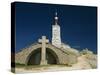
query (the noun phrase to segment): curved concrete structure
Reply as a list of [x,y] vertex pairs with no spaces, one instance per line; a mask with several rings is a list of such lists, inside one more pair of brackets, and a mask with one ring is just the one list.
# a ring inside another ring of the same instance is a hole
[[[46,43],[46,51],[48,49],[50,51],[53,56],[54,54],[54,56],[56,59],[57,60],[57,64],[67,64],[68,65],[69,64],[70,65],[77,62],[77,59],[78,53],[75,53],[71,51],[70,52],[71,48],[69,49],[68,47],[68,50],[63,50],[52,45],[53,44],[48,43],[47,45]],[[31,55],[32,55],[33,52],[40,48],[42,48],[42,44],[38,43],[34,44],[33,44],[30,46],[21,50],[20,52],[16,53],[15,58],[15,63],[18,63],[27,65]]]

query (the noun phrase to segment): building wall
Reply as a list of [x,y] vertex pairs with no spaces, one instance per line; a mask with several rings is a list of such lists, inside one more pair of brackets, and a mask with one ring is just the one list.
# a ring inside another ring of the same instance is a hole
[[52,25],[52,45],[53,45],[59,48],[61,47],[61,39],[60,30],[60,26],[58,25]]

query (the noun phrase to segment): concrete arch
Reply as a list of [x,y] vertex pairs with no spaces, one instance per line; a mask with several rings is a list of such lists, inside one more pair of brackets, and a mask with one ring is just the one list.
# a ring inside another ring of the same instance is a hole
[[27,57],[25,63],[25,65],[29,65],[28,64],[32,55],[38,52],[41,52],[41,48],[42,47],[38,48],[32,51]]
[[[30,55],[31,57],[32,52],[33,52],[39,48],[42,48],[42,45],[38,43],[36,44],[34,44],[28,47],[21,50],[20,52],[16,53],[15,58],[16,60],[15,61],[16,63],[25,64],[27,65],[27,63],[29,59]],[[49,43],[45,45],[47,46],[46,47],[50,53],[51,52],[53,54],[57,61],[57,64],[68,64],[69,63],[70,55],[67,54],[67,52],[64,52],[60,49],[56,47]],[[74,59],[74,58],[73,57],[73,59]],[[76,59],[75,58],[75,60],[76,60]]]
[[[56,59],[57,63],[58,65],[59,63],[59,58],[56,51],[55,50],[50,48],[51,47],[46,47],[46,51],[50,52],[54,57]],[[28,65],[28,62],[31,56],[37,49],[41,48],[40,45],[39,47],[37,43],[37,45],[38,47],[32,50],[30,50],[30,52],[27,56],[25,60],[26,60],[25,63],[25,65]]]
[[46,48],[46,51],[49,51],[56,59],[57,64],[59,64],[59,58],[57,54],[55,53],[57,52],[55,52],[51,49],[50,48]]
[[[54,56],[54,57],[56,60],[57,64],[59,64],[59,59],[57,55],[52,49],[48,48],[46,48],[46,52],[47,50],[46,55],[48,51],[50,53]],[[27,56],[25,64],[28,65],[28,63],[32,54],[37,50],[42,48],[40,47],[34,50]]]

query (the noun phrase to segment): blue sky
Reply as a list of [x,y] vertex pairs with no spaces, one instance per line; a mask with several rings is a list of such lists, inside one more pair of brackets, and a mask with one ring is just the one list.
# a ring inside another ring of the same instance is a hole
[[61,28],[61,37],[63,42],[68,44],[72,47],[80,50],[86,48],[90,49],[91,50],[96,53],[97,53],[97,8],[95,7],[79,6],[65,5],[61,5],[47,4],[31,3],[30,3],[19,2],[15,3],[15,22],[16,30],[15,28],[16,40],[16,51],[18,51],[23,48],[30,45],[35,42],[37,42],[38,39],[41,38],[42,35],[46,35],[49,40],[51,41],[52,31],[52,26],[54,23],[54,18],[55,12],[57,9],[59,20],[59,24]]

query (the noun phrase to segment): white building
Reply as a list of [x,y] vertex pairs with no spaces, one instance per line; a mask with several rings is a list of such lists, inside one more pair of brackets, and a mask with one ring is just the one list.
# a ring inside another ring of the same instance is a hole
[[70,46],[61,42],[61,34],[60,25],[58,23],[58,19],[57,12],[55,12],[55,18],[54,16],[55,22],[53,26],[52,24],[52,45],[53,45],[59,48],[65,48],[63,49],[70,48]]
[[60,28],[60,26],[58,24],[58,20],[57,11],[55,14],[54,20],[55,18],[55,23],[56,24],[52,25],[52,45],[53,45],[60,48],[61,46],[61,36],[60,31],[61,33]]

